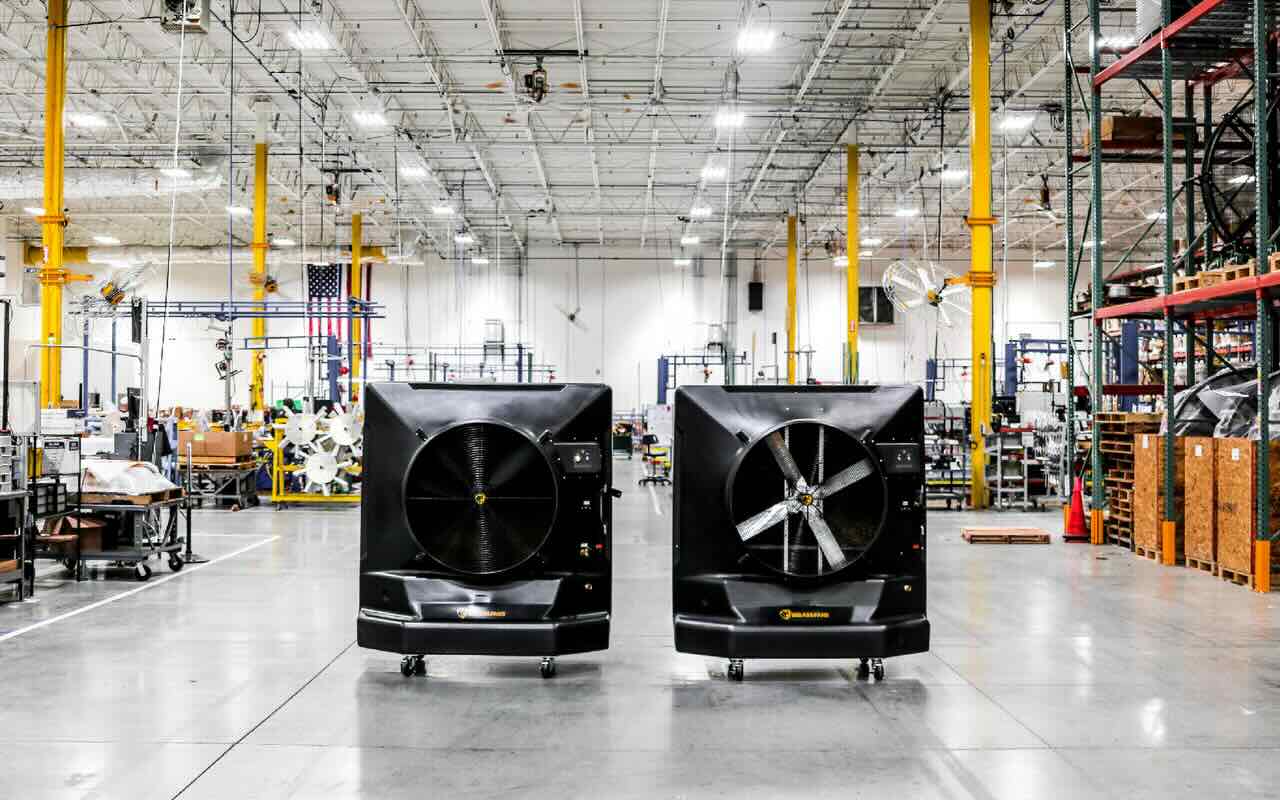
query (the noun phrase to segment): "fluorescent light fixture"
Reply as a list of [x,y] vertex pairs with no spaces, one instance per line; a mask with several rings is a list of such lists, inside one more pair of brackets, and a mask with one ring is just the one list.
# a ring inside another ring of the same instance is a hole
[[491,262],[488,257],[481,255],[476,255],[472,257],[471,262],[473,265],[482,266],[487,265]]
[[715,117],[715,124],[717,128],[734,128],[741,127],[745,122],[745,113],[740,110],[733,108],[725,107],[718,110]]
[[[1092,249],[1094,246],[1094,241],[1091,239],[1087,239],[1083,244],[1084,249]],[[1101,245],[1106,245],[1107,241],[1102,239]]]
[[738,39],[738,49],[743,52],[762,52],[772,48],[776,35],[775,31],[765,28],[747,28],[740,33]]
[[279,247],[292,247],[296,246],[296,241],[287,237],[275,237],[271,240],[273,245]]
[[693,206],[690,213],[693,218],[705,218],[711,216],[713,210],[708,206],[703,205]]
[[436,216],[450,216],[454,214],[454,209],[451,205],[443,204],[439,204],[432,207],[432,214]]
[[708,164],[702,169],[701,174],[702,178],[708,180],[719,180],[724,178],[726,174],[725,167],[719,164]]
[[883,244],[883,239],[876,237],[869,237],[860,239],[860,244],[874,247]]
[[96,244],[107,246],[116,246],[120,244],[120,240],[114,236],[106,235],[95,235],[92,237]]
[[329,39],[320,31],[312,29],[293,29],[288,32],[287,37],[291,46],[298,50],[324,50],[333,49]]
[[1024,130],[1032,126],[1035,120],[1034,115],[1028,114],[1007,115],[1001,118],[1000,127],[1003,130]]
[[389,124],[383,112],[378,110],[357,110],[352,113],[352,117],[355,122],[362,127],[369,128],[378,128],[385,127]]
[[24,207],[24,211],[29,215],[34,216],[41,216],[45,214],[45,210],[41,207]]
[[1033,269],[1039,270],[1050,269],[1056,266],[1057,261],[1051,260],[1037,260],[1033,262]]
[[1150,221],[1160,220],[1166,217],[1166,212],[1162,209],[1148,212],[1145,214],[1145,218]]
[[465,245],[474,243],[475,240],[473,235],[468,232],[464,231],[455,235],[454,240],[456,243]]
[[678,267],[690,267],[692,264],[692,259],[687,257],[680,257],[673,259],[673,266]]
[[180,167],[166,167],[160,169],[161,174],[171,178],[178,179],[189,178],[191,175],[190,171]]
[[1118,50],[1130,48],[1134,45],[1134,37],[1127,35],[1120,34],[1116,35],[1103,35],[1098,39],[1099,49],[1109,49]]
[[874,255],[872,250],[864,250],[859,253],[859,256],[863,258],[867,257],[871,257]]
[[400,169],[400,176],[412,179],[421,179],[426,177],[427,173],[427,169],[422,166],[405,166]]
[[848,256],[844,255],[838,255],[833,258],[833,266],[837,269],[847,268],[849,264]]
[[108,124],[106,119],[96,114],[83,112],[67,112],[66,116],[66,120],[76,127],[89,128],[99,128],[104,127]]
[[233,216],[247,216],[252,213],[250,209],[246,207],[237,205],[226,206],[226,212]]
[[958,181],[963,180],[968,177],[968,171],[965,169],[949,168],[943,170],[941,174],[942,179],[948,181]]
[[894,213],[895,217],[904,218],[910,218],[918,216],[919,210],[915,208],[910,208],[904,207],[896,209]]
[[1256,181],[1255,176],[1251,175],[1239,175],[1229,180],[1228,183],[1232,185],[1239,185],[1253,183]]
[[681,238],[680,242],[682,246],[696,246],[700,244],[700,237],[692,235],[686,235]]

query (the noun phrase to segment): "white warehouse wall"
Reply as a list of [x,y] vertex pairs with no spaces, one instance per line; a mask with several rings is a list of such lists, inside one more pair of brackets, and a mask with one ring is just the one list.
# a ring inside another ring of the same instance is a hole
[[[583,245],[579,252],[581,310],[577,319],[585,329],[570,325],[558,307],[571,310],[578,304],[572,246],[535,246],[522,285],[511,264],[460,265],[431,256],[423,263],[378,263],[373,266],[374,299],[386,306],[386,318],[372,323],[375,344],[479,344],[485,318],[502,319],[508,343],[522,340],[534,346],[536,361],[554,364],[556,379],[599,381],[612,385],[616,410],[636,408],[656,401],[656,360],[663,353],[698,353],[705,342],[707,323],[719,321],[720,284],[718,252],[704,254],[704,276],[695,278],[690,268],[675,268],[664,243],[660,251]],[[968,322],[953,314],[954,326],[937,328],[935,311],[899,312],[894,326],[862,326],[861,379],[865,382],[923,381],[927,356],[967,358],[970,350]],[[839,382],[845,321],[844,274],[816,255],[799,266],[797,342],[801,348],[813,348],[813,377],[822,382]],[[996,325],[997,358],[1006,338],[1022,333],[1046,337],[1062,336],[1065,296],[1063,267],[1034,271],[1027,260],[1009,261],[1006,276],[997,260]],[[170,319],[167,326],[161,405],[221,407],[224,391],[213,367],[222,333],[205,321]],[[747,285],[755,265],[750,251],[739,253],[737,350],[753,353],[756,367],[772,379],[773,350],[769,336],[776,331],[784,375],[785,260],[776,251],[758,264],[766,286],[764,312],[747,312]],[[175,265],[169,294],[173,299],[224,299],[227,291],[227,265],[223,263]],[[14,378],[38,377],[38,358],[28,346],[38,337],[39,309],[21,308],[14,322]],[[273,351],[268,360],[269,395],[295,394],[306,377],[302,351]],[[108,395],[110,378],[109,357],[95,353],[90,360],[90,389]],[[301,298],[300,268],[294,255],[291,262],[273,268],[287,296]],[[160,382],[161,322],[151,320],[151,402]],[[74,397],[80,382],[80,355],[64,353],[64,396]],[[862,285],[878,284],[889,259],[862,259]],[[235,402],[247,401],[248,357],[238,352]],[[236,298],[248,299],[247,261],[232,268]],[[93,321],[92,346],[109,347],[110,322]],[[270,335],[302,334],[302,321],[271,321]],[[158,274],[139,290],[151,300],[164,297],[163,277]],[[120,359],[118,388],[136,384],[136,367]],[[68,317],[64,328],[67,343],[80,343],[79,321]],[[703,381],[700,368],[683,368],[677,374],[681,383]],[[236,344],[250,333],[250,321],[236,323]],[[129,349],[127,320],[118,328],[122,349]],[[425,378],[425,372],[400,369],[396,377]],[[967,388],[948,392],[950,399],[968,398]],[[81,284],[75,291],[92,290],[92,284]],[[749,381],[750,367],[737,380]],[[709,380],[721,379],[717,368]]]

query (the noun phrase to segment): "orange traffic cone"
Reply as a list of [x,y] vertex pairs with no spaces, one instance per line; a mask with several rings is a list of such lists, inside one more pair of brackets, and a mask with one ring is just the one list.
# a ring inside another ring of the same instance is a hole
[[1064,541],[1071,542],[1089,543],[1090,537],[1085,525],[1082,490],[1083,486],[1082,476],[1075,476],[1070,507],[1064,533]]

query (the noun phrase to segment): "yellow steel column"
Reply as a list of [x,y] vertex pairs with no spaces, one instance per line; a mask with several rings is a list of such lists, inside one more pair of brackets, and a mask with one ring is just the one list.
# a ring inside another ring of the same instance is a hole
[[847,299],[846,303],[847,319],[848,383],[857,383],[859,370],[858,353],[859,321],[860,241],[859,149],[857,145],[847,145],[846,238],[847,270]]
[[787,218],[787,262],[786,285],[786,336],[787,384],[796,384],[796,340],[797,318],[797,219],[793,211]]
[[[252,248],[253,262],[251,280],[254,301],[265,301],[267,293],[267,259],[268,165],[267,117],[263,109],[259,107],[257,137],[255,145],[255,169]],[[250,411],[260,411],[264,406],[265,369],[266,353],[265,349],[255,351],[252,355],[250,383]],[[252,321],[252,336],[256,338],[266,337],[266,318],[256,317]]]
[[974,508],[987,507],[989,499],[985,476],[986,463],[984,431],[990,431],[992,411],[992,300],[994,281],[992,258],[993,225],[991,191],[992,177],[990,59],[990,15],[989,0],[969,0],[970,46],[970,157],[971,199],[970,214],[966,219],[971,235],[971,264],[968,279],[972,294],[972,395],[971,432],[973,452],[971,463],[971,502]]
[[[351,224],[351,296],[357,299],[361,298],[363,250],[362,235],[362,214],[353,213]],[[351,319],[350,330],[352,346],[351,375],[351,391],[350,402],[355,403],[359,399],[362,351],[363,319]]]
[[[39,272],[41,287],[41,344],[54,346],[62,344],[62,290],[67,278],[63,262],[63,249],[66,218],[63,214],[64,202],[63,182],[64,154],[63,118],[66,92],[66,45],[68,0],[48,0],[45,115],[43,212],[38,219],[41,224],[44,262]],[[41,407],[54,407],[61,402],[61,350],[53,346],[41,349],[40,390]]]

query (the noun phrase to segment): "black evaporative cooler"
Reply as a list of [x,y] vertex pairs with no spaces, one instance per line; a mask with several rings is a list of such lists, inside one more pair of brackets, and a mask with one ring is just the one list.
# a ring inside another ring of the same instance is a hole
[[543,677],[555,674],[554,656],[607,649],[610,623],[611,389],[598,385],[487,385],[386,383],[370,385],[366,391],[358,640],[362,647],[404,654],[400,670],[407,676],[426,673],[425,654],[541,656]]
[[745,658],[859,659],[859,674],[883,677],[883,658],[928,650],[929,624],[926,615],[923,396],[916,386],[681,386],[675,398],[674,626],[677,651],[729,659],[728,677],[741,681]]

